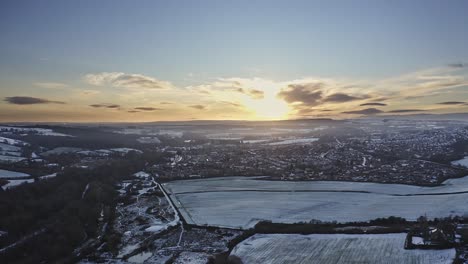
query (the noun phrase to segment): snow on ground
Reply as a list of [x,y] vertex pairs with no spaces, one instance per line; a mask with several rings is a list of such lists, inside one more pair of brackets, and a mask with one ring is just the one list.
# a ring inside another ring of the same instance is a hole
[[23,179],[21,180],[7,180],[10,181],[6,184],[2,186],[2,190],[3,188],[4,190],[16,187],[24,183],[30,183],[34,182],[34,179]]
[[313,264],[339,264],[350,263],[371,264],[375,263],[388,264],[392,263],[409,264],[451,264],[456,254],[455,249],[435,250],[405,250],[404,245],[406,234],[404,233],[394,234],[354,235],[334,234],[325,235],[319,234],[307,235],[291,234],[257,234],[243,241],[234,248],[230,255],[230,258],[238,257],[244,263],[267,263],[271,264],[282,263]]
[[18,172],[5,170],[0,169],[0,178],[9,178],[30,177],[30,175],[25,173]]
[[443,217],[454,215],[468,216],[468,208],[465,203],[468,198],[468,177],[448,180],[442,186],[434,187],[423,187],[393,184],[342,182],[291,182],[256,180],[244,177],[225,177],[225,178],[176,181],[162,185],[173,199],[175,204],[188,222],[193,224],[237,228],[248,228],[254,226],[259,220],[269,220],[276,222],[292,223],[314,219],[324,221],[336,221],[340,222],[365,221],[383,217],[396,216],[405,218],[409,220],[416,220],[419,216],[426,215],[430,218]]
[[205,253],[197,252],[181,252],[178,257],[174,260],[173,264],[204,264],[208,263],[209,255]]
[[468,167],[468,156],[467,156],[462,159],[455,161],[452,162],[453,165],[458,165],[466,167]]
[[72,136],[66,134],[54,132],[52,129],[40,128],[17,127],[1,126],[0,126],[0,132],[12,132],[19,133],[17,132],[24,133],[33,133],[37,135],[50,136]]
[[276,142],[267,143],[267,145],[273,146],[278,145],[298,144],[305,144],[314,142],[320,140],[317,138],[301,138],[297,139],[288,139]]
[[132,175],[136,176],[134,177],[143,178],[147,178],[151,175],[143,171],[139,171],[141,172],[138,172]]
[[143,252],[128,258],[128,262],[133,263],[143,263],[152,256],[152,253],[148,252]]
[[67,153],[74,153],[82,150],[81,148],[67,147],[58,147],[51,150],[42,153],[40,154],[44,156],[53,155],[57,155]]
[[142,151],[137,149],[129,148],[111,148],[113,149],[109,149],[114,152],[125,153],[125,154],[133,151],[138,153],[142,153]]
[[27,158],[14,156],[0,155],[0,164],[1,162],[6,163],[15,163],[26,159]]
[[52,178],[57,176],[57,173],[53,173],[53,174],[46,175],[38,177],[41,179],[45,179]]
[[137,139],[138,142],[144,144],[159,144],[162,142],[158,139],[160,138],[154,137],[141,137]]
[[0,137],[0,143],[2,143],[15,146],[25,146],[29,145],[29,143],[19,140],[7,138],[5,137]]
[[256,139],[254,140],[242,140],[242,143],[247,144],[253,144],[262,143],[270,141],[271,140],[265,139]]

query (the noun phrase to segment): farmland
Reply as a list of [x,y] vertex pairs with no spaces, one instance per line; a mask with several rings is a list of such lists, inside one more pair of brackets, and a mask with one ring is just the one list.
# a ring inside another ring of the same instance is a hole
[[292,223],[311,220],[347,222],[360,221],[366,221],[383,217],[395,216],[402,217],[408,220],[416,220],[419,216],[426,215],[430,218],[443,217],[454,215],[464,216],[468,214],[465,202],[468,198],[468,177],[448,180],[445,184],[437,187],[421,187],[405,185],[391,184],[337,182],[289,182],[271,181],[239,177],[176,181],[163,185],[175,201],[185,219],[191,224],[238,228],[251,228],[260,220],[270,220],[275,222]]
[[323,235],[318,234],[308,235],[286,234],[257,234],[242,242],[235,247],[231,253],[230,258],[239,257],[243,263],[312,263],[328,264],[335,263],[409,263],[416,264],[420,263],[447,264],[451,263],[455,257],[455,249],[435,250],[405,250],[403,246],[406,234],[400,233],[398,234],[360,235],[345,235],[341,234]]

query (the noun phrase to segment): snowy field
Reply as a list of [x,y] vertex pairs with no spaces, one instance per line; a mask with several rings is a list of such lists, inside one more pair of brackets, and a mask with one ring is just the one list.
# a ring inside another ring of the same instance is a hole
[[315,142],[319,140],[319,138],[300,138],[298,139],[288,139],[277,142],[267,143],[267,145],[275,146],[276,145],[280,145],[297,144],[305,144]]
[[313,264],[336,264],[353,263],[368,264],[379,263],[384,264],[388,263],[413,264],[451,264],[456,255],[455,249],[435,250],[404,250],[405,233],[398,234],[358,235],[349,235],[337,234],[323,235],[317,234],[309,235],[287,234],[257,234],[245,240],[236,246],[231,253],[230,258],[237,257],[241,259],[242,263],[265,263],[274,264],[278,263]]
[[55,132],[51,129],[41,128],[18,127],[0,126],[0,132],[7,132],[12,133],[10,132],[19,133],[33,133],[37,135],[48,136],[72,136],[66,134]]
[[190,223],[201,225],[210,225],[231,228],[246,228],[253,227],[259,220],[269,220],[276,222],[292,223],[314,219],[324,221],[336,221],[340,222],[365,221],[383,217],[395,216],[402,217],[408,220],[415,220],[422,215],[426,215],[431,218],[455,215],[468,216],[468,208],[465,203],[468,199],[468,177],[448,180],[442,186],[432,187],[422,187],[406,185],[390,184],[321,181],[317,182],[299,182],[269,181],[244,177],[217,178],[179,181],[170,182],[163,185],[172,198],[186,220]]
[[0,169],[0,178],[21,178],[28,177],[31,175],[24,173],[19,172],[4,170]]
[[468,167],[468,156],[467,156],[462,159],[455,161],[452,162],[453,165],[458,165],[466,167]]
[[23,179],[19,180],[8,180],[8,183],[2,186],[2,190],[3,188],[4,190],[16,187],[24,183],[33,183],[34,181],[34,179]]

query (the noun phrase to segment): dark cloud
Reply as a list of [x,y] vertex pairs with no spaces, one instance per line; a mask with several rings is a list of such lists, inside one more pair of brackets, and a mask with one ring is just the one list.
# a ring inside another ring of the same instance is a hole
[[368,108],[360,110],[348,111],[347,111],[341,113],[348,114],[354,114],[369,115],[373,115],[383,113],[383,111],[375,108]]
[[347,102],[351,101],[367,99],[368,97],[369,96],[365,96],[359,97],[350,95],[343,93],[336,93],[328,96],[322,101],[327,102]]
[[387,113],[400,113],[415,112],[422,112],[427,110],[417,109],[399,109],[395,110],[387,111]]
[[361,106],[386,106],[388,105],[384,103],[370,102],[371,103],[365,103],[359,105]]
[[278,98],[282,99],[288,103],[301,103],[305,104],[309,106],[313,106],[318,105],[322,97],[322,91],[319,89],[323,87],[323,83],[310,83],[308,84],[293,84],[289,85],[287,89],[282,89],[277,95]]
[[450,67],[455,68],[463,68],[467,66],[467,64],[465,63],[452,63],[447,65]]
[[5,101],[11,104],[23,105],[40,104],[65,104],[65,102],[49,100],[47,99],[33,97],[21,96],[15,96],[11,97],[5,97]]
[[236,107],[242,107],[242,105],[238,103],[226,101],[222,101],[220,102],[226,104]]
[[446,105],[461,105],[466,104],[466,102],[456,101],[448,101],[444,102],[441,102],[437,104]]
[[202,105],[192,105],[190,106],[189,107],[199,110],[203,110],[207,108],[206,107]]
[[148,107],[136,107],[133,109],[145,111],[150,111],[163,110],[162,108]]
[[130,113],[138,113],[141,111],[133,110],[130,110],[126,112]]
[[249,96],[254,99],[263,99],[264,97],[264,92],[260,90],[254,89],[235,88],[234,88],[233,90],[237,92],[245,94]]
[[93,85],[100,86],[107,85],[111,85],[116,87],[133,88],[163,89],[173,88],[170,82],[159,80],[158,79],[140,74],[131,74],[119,72],[101,72],[103,73],[92,74],[88,74],[84,76],[84,80]]
[[91,106],[89,107],[100,108],[112,108],[110,109],[120,108],[120,105],[114,104],[93,104],[88,106]]

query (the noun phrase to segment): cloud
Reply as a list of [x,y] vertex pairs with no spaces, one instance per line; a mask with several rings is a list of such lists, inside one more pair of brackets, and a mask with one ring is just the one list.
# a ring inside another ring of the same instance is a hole
[[242,93],[247,95],[254,99],[263,99],[264,97],[264,92],[260,90],[254,89],[236,88],[235,87],[234,91]]
[[238,103],[226,101],[222,101],[220,102],[226,104],[236,107],[242,107],[242,105]]
[[361,106],[387,106],[387,104],[383,103],[373,102],[369,102],[371,103],[365,103],[359,105]]
[[445,102],[441,102],[437,104],[444,105],[461,105],[466,104],[466,102],[456,101],[447,101]]
[[463,68],[467,66],[467,64],[463,63],[452,63],[448,64],[449,67],[454,68]]
[[415,112],[422,112],[427,110],[417,109],[399,109],[395,110],[387,111],[387,113],[400,113]]
[[64,88],[68,87],[68,85],[63,83],[51,82],[35,82],[37,83],[33,83],[33,85],[43,88],[52,89],[57,89]]
[[199,110],[203,110],[207,108],[206,107],[202,105],[192,105],[190,106],[189,107]]
[[89,107],[98,108],[112,108],[110,109],[120,108],[120,105],[116,104],[92,104],[88,106],[91,106]]
[[5,101],[11,104],[23,105],[42,104],[65,104],[65,102],[49,100],[47,99],[33,97],[21,96],[15,96],[11,97],[5,97]]
[[126,112],[131,113],[138,113],[141,111],[133,110],[129,110]]
[[167,105],[174,104],[172,102],[160,102],[161,105]]
[[139,89],[169,89],[174,87],[170,82],[159,80],[158,79],[140,74],[129,74],[121,72],[101,72],[103,73],[92,74],[88,74],[84,76],[84,80],[91,85],[100,86],[110,85],[110,86],[126,88]]
[[354,114],[369,115],[373,115],[383,113],[383,111],[375,108],[368,108],[360,110],[348,111],[347,111],[341,113],[348,114]]
[[136,107],[133,109],[145,111],[150,111],[163,110],[162,108],[148,107]]
[[288,103],[300,103],[305,104],[309,106],[313,106],[318,105],[322,97],[322,91],[320,90],[323,86],[323,83],[309,83],[305,84],[290,84],[286,89],[282,89],[277,95],[278,98],[282,99]]
[[369,96],[363,96],[359,97],[350,95],[343,93],[333,93],[335,94],[328,95],[324,100],[324,102],[346,102],[358,100],[361,100],[369,98]]

